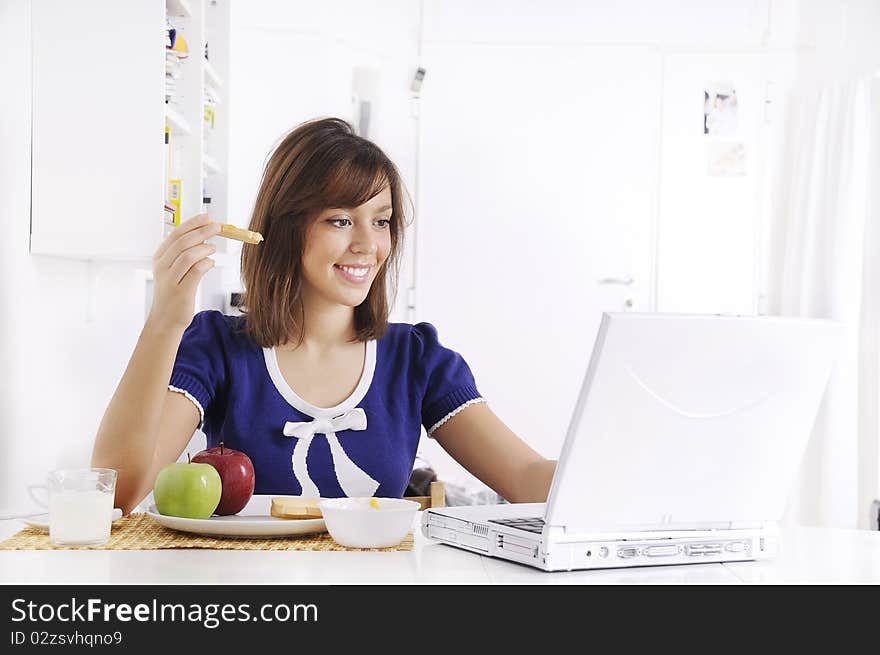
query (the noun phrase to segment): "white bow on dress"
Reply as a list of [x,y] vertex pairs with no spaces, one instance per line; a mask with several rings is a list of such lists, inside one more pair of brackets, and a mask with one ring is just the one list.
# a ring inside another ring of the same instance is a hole
[[320,497],[320,492],[308,474],[306,459],[311,441],[315,434],[325,434],[331,449],[331,454],[337,478],[344,492],[348,497],[361,496],[372,496],[380,484],[358,467],[346,454],[336,436],[337,432],[345,430],[364,431],[367,426],[367,415],[362,408],[353,408],[339,416],[331,418],[320,417],[307,422],[286,422],[283,431],[284,436],[298,438],[292,457],[292,465],[293,471],[302,488],[302,497]]

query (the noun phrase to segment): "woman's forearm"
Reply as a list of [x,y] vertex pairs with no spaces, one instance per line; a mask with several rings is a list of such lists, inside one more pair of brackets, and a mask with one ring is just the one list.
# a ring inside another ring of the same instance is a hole
[[111,468],[118,470],[115,505],[128,513],[142,498],[135,498],[143,488],[143,479],[151,471],[163,406],[175,358],[184,330],[179,327],[166,327],[148,321],[141,333],[127,367],[107,408],[99,427],[91,459],[92,466]]
[[521,479],[521,483],[516,502],[546,502],[557,464],[556,460],[543,459],[530,463]]

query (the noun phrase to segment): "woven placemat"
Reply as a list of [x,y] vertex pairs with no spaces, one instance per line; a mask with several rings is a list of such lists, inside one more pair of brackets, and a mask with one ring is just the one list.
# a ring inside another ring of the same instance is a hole
[[413,533],[411,532],[396,546],[386,548],[366,549],[350,548],[337,544],[327,532],[307,535],[264,538],[250,538],[244,537],[222,538],[187,533],[164,527],[144,513],[134,513],[113,522],[109,541],[104,545],[76,547],[51,545],[48,532],[32,527],[28,527],[0,543],[0,550],[55,550],[78,549],[109,550],[151,550],[189,548],[202,549],[247,550],[374,551],[409,551],[413,549]]

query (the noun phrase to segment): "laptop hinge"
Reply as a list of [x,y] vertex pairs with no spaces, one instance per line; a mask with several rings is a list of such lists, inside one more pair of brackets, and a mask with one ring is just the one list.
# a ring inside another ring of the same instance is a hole
[[765,527],[765,525],[763,522],[745,521],[739,522],[731,522],[729,525],[729,529],[733,530],[746,529],[761,529]]
[[565,534],[564,528],[557,526],[545,526],[543,535],[546,537],[547,542],[551,542],[555,540],[559,540],[563,538]]

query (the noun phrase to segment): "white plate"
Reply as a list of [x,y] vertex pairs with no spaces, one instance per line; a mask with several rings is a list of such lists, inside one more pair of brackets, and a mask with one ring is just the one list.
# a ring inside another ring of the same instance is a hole
[[326,531],[324,519],[281,519],[270,515],[271,498],[279,495],[255,495],[238,514],[230,516],[213,516],[208,519],[195,519],[167,516],[158,513],[155,504],[151,504],[146,514],[163,526],[181,531],[209,536],[228,537],[249,537],[258,536],[267,537],[312,534]]
[[[43,513],[19,519],[28,525],[48,532],[49,528],[49,513]],[[122,517],[122,510],[114,507],[112,515],[112,520],[115,521]]]

